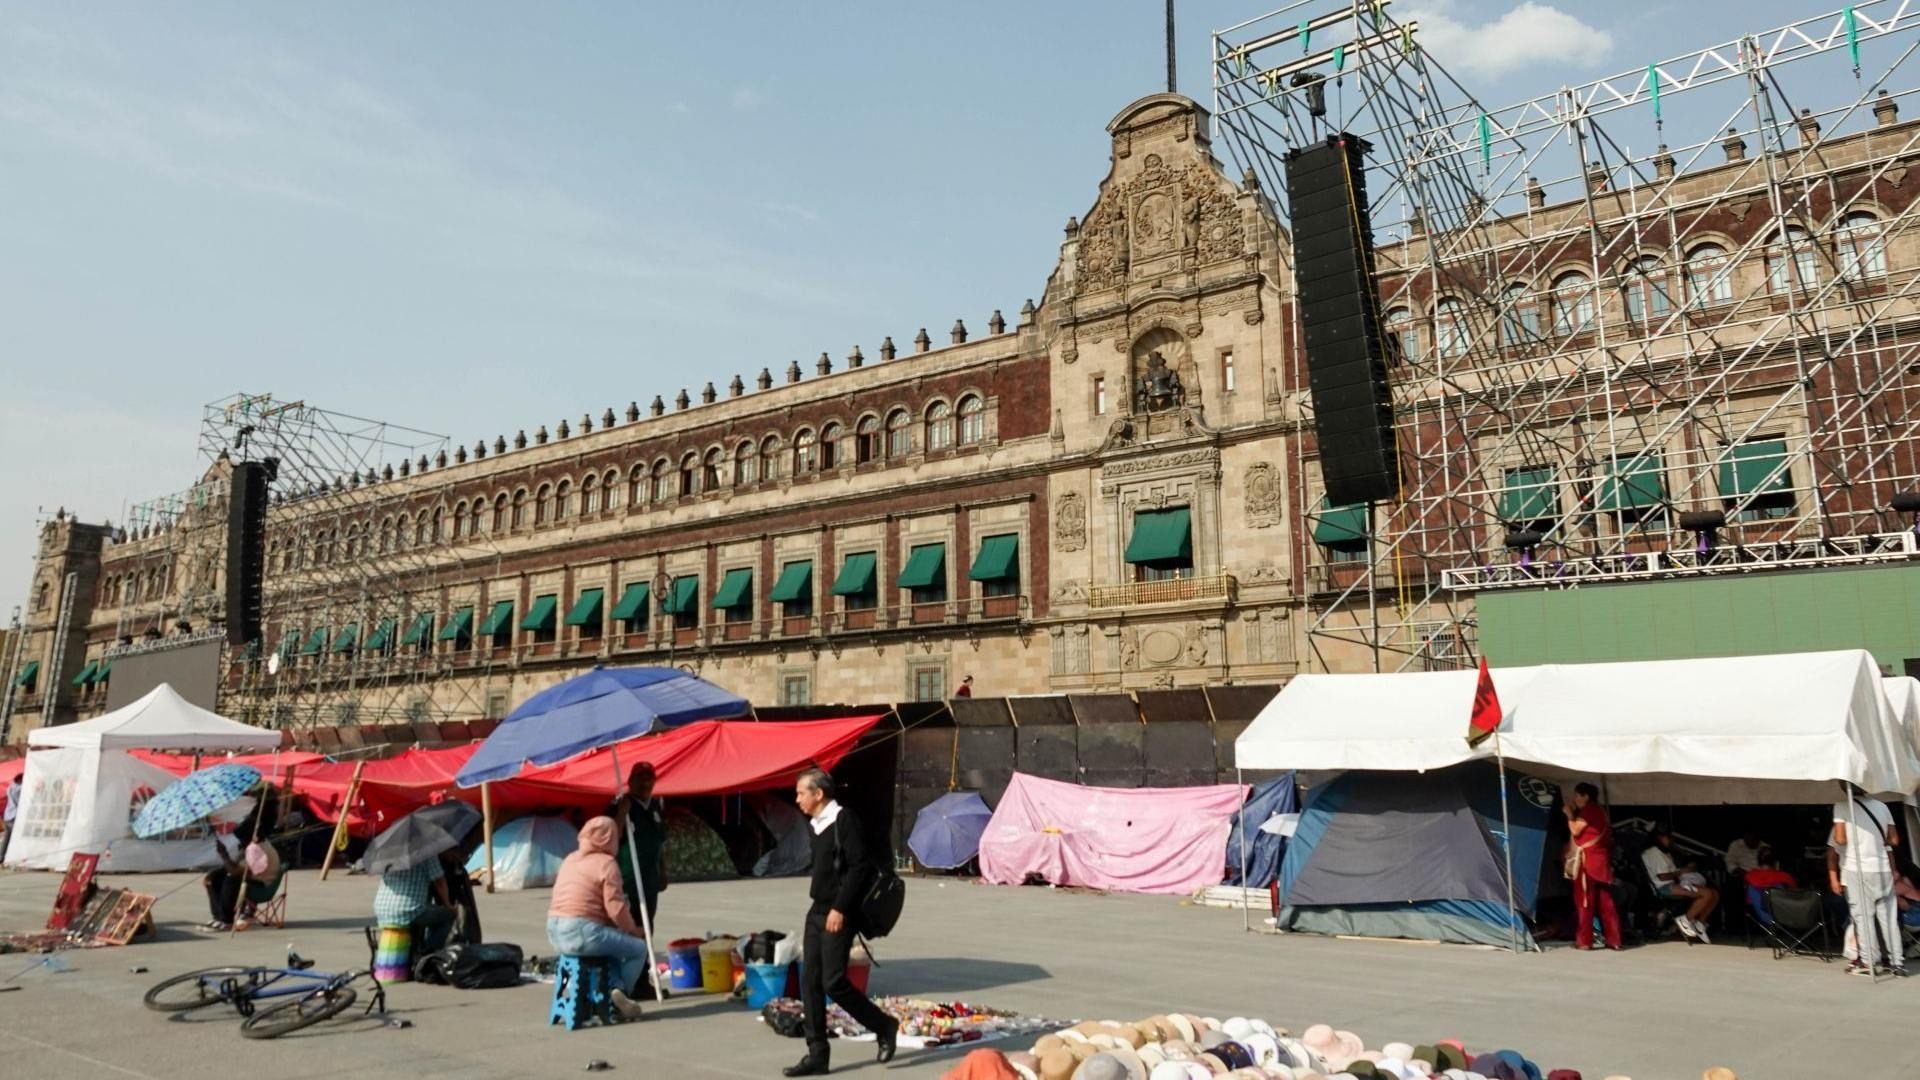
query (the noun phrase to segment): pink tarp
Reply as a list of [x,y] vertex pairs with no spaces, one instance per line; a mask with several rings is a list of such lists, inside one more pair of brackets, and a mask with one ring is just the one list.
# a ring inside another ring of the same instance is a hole
[[1229,819],[1247,799],[1245,785],[1126,789],[1090,787],[1015,773],[979,844],[979,861],[985,881],[1016,885],[1035,873],[1050,883],[1136,893],[1186,894],[1223,881]]

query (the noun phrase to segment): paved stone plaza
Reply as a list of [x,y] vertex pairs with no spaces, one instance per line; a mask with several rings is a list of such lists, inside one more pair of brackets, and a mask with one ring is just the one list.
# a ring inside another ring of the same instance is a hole
[[[1316,1020],[1352,1028],[1369,1042],[1458,1036],[1473,1046],[1516,1046],[1546,1066],[1578,1068],[1595,1080],[1614,1070],[1640,1080],[1693,1080],[1707,1064],[1730,1064],[1746,1080],[1799,1076],[1911,1076],[1920,1058],[1908,1034],[1920,983],[1867,982],[1807,958],[1775,961],[1763,950],[1661,944],[1616,955],[1562,949],[1527,958],[1465,947],[1244,935],[1239,912],[1183,906],[1178,900],[991,887],[939,879],[911,881],[908,913],[899,934],[881,943],[874,990],[971,1001],[1052,1016],[1129,1019],[1171,1009],[1264,1016],[1295,1031]],[[407,1031],[342,1020],[272,1042],[243,1041],[230,1014],[173,1022],[141,1005],[144,989],[166,975],[215,964],[278,961],[289,943],[330,970],[366,963],[360,928],[371,910],[371,880],[302,872],[292,878],[290,927],[209,939],[187,929],[206,915],[200,887],[184,874],[117,879],[166,896],[158,906],[159,940],[133,947],[62,953],[69,971],[29,970],[33,956],[1,956],[0,976],[24,987],[0,996],[0,1074],[9,1078],[274,1076],[517,1077],[567,1075],[600,1058],[627,1077],[772,1077],[800,1055],[801,1045],[767,1032],[743,1006],[708,997],[675,998],[637,1026],[569,1033],[544,1026],[549,987],[467,992],[406,984],[390,994],[393,1012],[414,1022]],[[660,930],[667,937],[797,926],[805,882],[790,880],[675,885],[665,895]],[[482,897],[487,935],[544,953],[545,890]],[[52,902],[56,875],[0,873],[0,929],[37,928]],[[873,1064],[869,1046],[844,1046],[835,1059],[843,1072],[935,1078],[954,1059],[952,1051],[904,1054],[888,1069]]]

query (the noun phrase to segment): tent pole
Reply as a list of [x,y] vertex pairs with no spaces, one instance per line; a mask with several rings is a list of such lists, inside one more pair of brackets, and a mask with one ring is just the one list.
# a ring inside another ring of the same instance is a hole
[[[1247,893],[1249,889],[1247,877],[1248,869],[1247,832],[1247,803],[1243,803],[1240,815],[1239,834],[1240,858],[1240,885],[1242,889],[1243,932],[1250,932],[1250,909]],[[1244,788],[1243,770],[1236,765],[1236,783]]]
[[[241,869],[240,884],[235,896],[234,904],[228,923],[228,931],[230,939],[236,932],[240,913],[246,903],[245,896],[250,871],[246,859],[246,853],[243,848],[240,859]],[[248,846],[258,842],[269,797],[274,790],[270,778],[261,782],[259,796]],[[277,748],[274,754],[277,763],[278,752]]]
[[1515,902],[1508,796],[1503,752],[1497,728],[1493,734],[1496,752],[1502,823],[1502,842],[1506,881],[1508,924],[1511,951],[1520,953]]
[[341,810],[322,865],[320,881],[326,881],[336,853],[346,846],[348,834],[348,817],[354,800],[360,787],[366,759],[356,762]]
[[[638,854],[633,832],[630,808],[629,813],[623,816],[622,826],[626,837],[630,864],[633,869],[638,896],[639,920],[642,926],[647,952],[647,970],[657,1001],[666,1001],[666,993],[659,980],[658,967],[652,944],[653,929],[647,909],[643,877],[638,860]],[[617,745],[610,748],[612,766],[615,782],[616,801],[624,787],[625,780],[620,771]]]
[[483,831],[486,859],[487,881],[484,890],[489,894],[495,893],[495,854],[490,793],[490,782],[482,782],[481,787],[481,798],[483,818]]

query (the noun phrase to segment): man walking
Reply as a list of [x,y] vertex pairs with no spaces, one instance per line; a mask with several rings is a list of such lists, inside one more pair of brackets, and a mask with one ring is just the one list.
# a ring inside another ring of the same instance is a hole
[[829,1048],[826,1015],[826,996],[878,1038],[878,1061],[889,1062],[894,1056],[899,1025],[854,986],[847,973],[852,944],[858,932],[859,903],[874,883],[877,871],[868,854],[860,823],[834,799],[834,782],[824,770],[809,767],[796,779],[796,804],[810,820],[812,857],[811,905],[805,924],[802,961],[804,1022],[807,1054],[799,1063],[782,1070],[787,1077],[823,1075],[829,1071]]
[[1877,800],[1855,796],[1835,804],[1829,856],[1830,887],[1846,899],[1852,921],[1845,950],[1850,974],[1872,975],[1876,960],[1884,949],[1888,970],[1901,977],[1906,974],[1893,888],[1890,852],[1900,842],[1891,812]]

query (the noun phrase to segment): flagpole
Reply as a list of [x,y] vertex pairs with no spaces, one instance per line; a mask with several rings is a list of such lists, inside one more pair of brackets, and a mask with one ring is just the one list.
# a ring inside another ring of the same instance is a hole
[[1516,921],[1515,896],[1509,820],[1507,783],[1504,766],[1504,756],[1498,729],[1493,734],[1499,779],[1502,831],[1501,835],[1505,867],[1509,937],[1511,950],[1516,953],[1520,951]]

